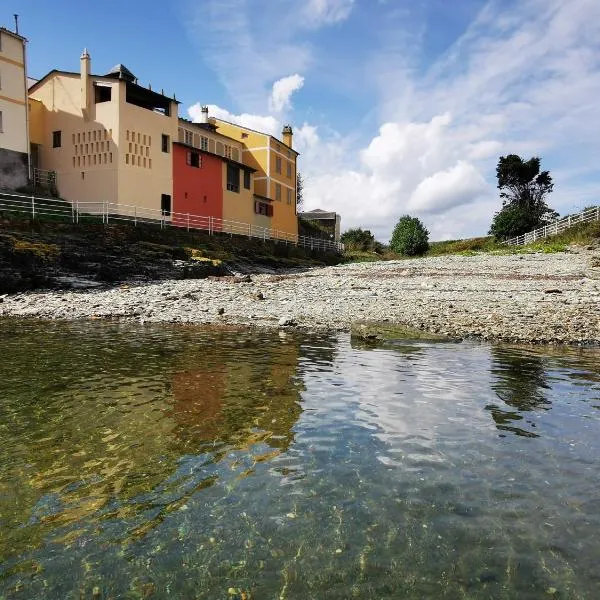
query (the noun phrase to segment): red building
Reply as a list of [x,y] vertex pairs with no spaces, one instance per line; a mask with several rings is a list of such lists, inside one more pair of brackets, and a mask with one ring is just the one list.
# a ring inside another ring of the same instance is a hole
[[189,213],[191,226],[220,231],[223,214],[223,159],[208,152],[204,152],[198,149],[176,141],[173,145],[173,223],[183,226],[187,225]]

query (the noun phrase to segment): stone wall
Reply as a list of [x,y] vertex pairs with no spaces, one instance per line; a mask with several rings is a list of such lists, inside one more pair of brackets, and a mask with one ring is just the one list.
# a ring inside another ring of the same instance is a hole
[[28,181],[28,158],[27,154],[10,150],[4,148],[0,148],[0,189],[7,189],[14,190],[20,187],[27,185]]

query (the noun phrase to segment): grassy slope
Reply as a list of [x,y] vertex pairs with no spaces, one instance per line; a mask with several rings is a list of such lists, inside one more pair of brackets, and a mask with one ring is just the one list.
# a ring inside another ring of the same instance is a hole
[[[583,246],[600,244],[600,221],[596,221],[577,225],[564,232],[524,246],[509,246],[495,242],[492,237],[479,237],[467,239],[436,242],[431,242],[430,247],[425,256],[433,257],[435,256],[454,255],[472,256],[481,253],[510,254],[517,254],[533,252],[541,252],[548,253],[565,251],[569,245],[578,245]],[[369,262],[382,260],[405,259],[409,258],[390,252],[382,255],[371,252],[350,251],[345,253],[344,262]]]

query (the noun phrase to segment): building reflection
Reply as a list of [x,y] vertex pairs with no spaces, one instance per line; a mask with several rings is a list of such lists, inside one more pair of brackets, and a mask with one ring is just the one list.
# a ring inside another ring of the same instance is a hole
[[521,351],[513,348],[492,347],[491,352],[492,363],[491,372],[493,379],[491,387],[500,401],[499,403],[490,403],[486,407],[490,412],[499,430],[513,433],[519,436],[535,438],[540,436],[536,431],[535,411],[550,409],[551,404],[547,397],[548,384],[546,367],[543,359],[530,352]]

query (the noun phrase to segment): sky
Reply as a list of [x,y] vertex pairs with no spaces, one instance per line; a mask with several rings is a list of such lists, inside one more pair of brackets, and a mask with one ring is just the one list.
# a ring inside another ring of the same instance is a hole
[[94,74],[106,74],[115,63],[124,63],[141,81],[180,99],[180,116],[198,119],[201,105],[209,105],[210,114],[279,136],[284,123],[294,126],[294,146],[301,154],[298,165],[305,181],[305,210],[320,208],[341,213],[343,229],[358,227],[370,229],[380,241],[388,240],[398,218],[406,213],[421,218],[434,241],[487,234],[493,214],[501,207],[494,172],[500,155],[540,156],[556,182],[548,203],[563,215],[600,202],[600,0],[277,0],[173,0],[159,3],[115,2],[77,3],[65,0],[1,0],[0,24],[13,28],[13,12],[20,15],[20,33],[28,38],[28,75],[38,78],[54,68],[77,71],[83,47],[89,49]]

